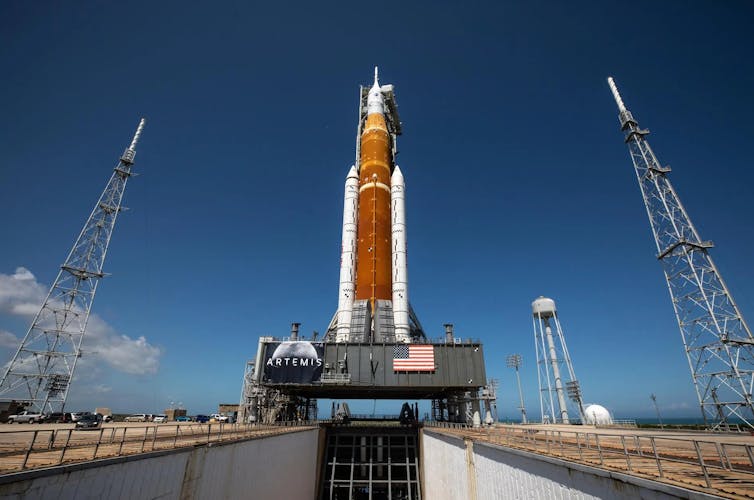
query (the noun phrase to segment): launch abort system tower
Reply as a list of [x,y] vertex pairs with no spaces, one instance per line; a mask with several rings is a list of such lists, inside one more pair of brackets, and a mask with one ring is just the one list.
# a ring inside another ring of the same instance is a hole
[[240,415],[246,421],[269,421],[315,418],[317,398],[432,400],[433,419],[471,423],[483,400],[487,414],[493,405],[494,391],[479,391],[487,385],[482,346],[479,341],[456,338],[449,324],[443,339],[433,340],[428,338],[409,302],[406,256],[405,182],[401,170],[396,164],[397,138],[402,132],[393,85],[379,85],[376,67],[373,86],[360,88],[355,164],[349,168],[345,184],[338,308],[322,341],[299,339],[298,324],[293,325],[290,336],[282,338],[260,337],[256,359],[248,363],[245,372]]

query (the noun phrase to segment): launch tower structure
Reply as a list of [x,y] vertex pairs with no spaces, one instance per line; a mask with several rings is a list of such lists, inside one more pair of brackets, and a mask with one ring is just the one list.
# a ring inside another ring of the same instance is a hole
[[[538,371],[538,382],[540,390],[540,403],[541,419],[543,423],[551,418],[551,423],[570,423],[566,395],[574,402],[582,422],[586,421],[585,417],[580,387],[574,371],[570,355],[568,351],[554,300],[544,297],[540,297],[532,303],[533,322]],[[567,372],[568,381],[564,383],[563,364]],[[555,326],[555,335],[551,328]]]
[[754,409],[751,404],[754,385],[754,337],[723,280],[709,253],[713,242],[702,240],[688,215],[668,177],[670,167],[661,165],[646,139],[649,131],[641,128],[625,105],[612,78],[608,78],[608,83],[619,109],[619,119],[636,173],[654,237],[659,259],[663,268],[703,418],[708,423],[719,429],[742,420],[748,427],[754,427]]
[[103,266],[114,226],[118,215],[122,209],[121,202],[134,162],[137,144],[146,120],[141,119],[131,143],[120,158],[112,175],[69,253],[43,303],[0,381],[0,398],[27,403],[35,410],[41,412],[63,411],[77,362],[81,355],[81,345],[86,329],[92,305],[100,279],[106,276]]

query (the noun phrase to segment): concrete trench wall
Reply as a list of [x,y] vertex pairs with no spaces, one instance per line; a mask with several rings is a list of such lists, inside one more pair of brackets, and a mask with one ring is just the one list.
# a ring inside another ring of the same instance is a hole
[[232,443],[223,443],[130,456],[14,474],[0,477],[0,498],[17,500],[46,499],[182,499],[288,498],[314,499],[316,495],[319,437],[319,430],[314,429]]
[[521,451],[468,440],[425,430],[421,432],[423,498],[434,500],[444,500],[536,499],[540,500],[559,499],[631,499],[662,500],[682,498],[687,499],[712,499],[717,497],[649,480]]

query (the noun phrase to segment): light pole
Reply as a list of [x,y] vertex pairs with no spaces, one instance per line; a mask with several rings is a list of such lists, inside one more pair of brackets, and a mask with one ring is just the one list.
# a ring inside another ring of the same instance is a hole
[[651,394],[650,397],[655,407],[657,414],[658,419],[661,429],[665,429],[663,423],[661,419],[659,408],[656,401],[656,397],[655,394]]
[[522,358],[520,354],[513,354],[506,357],[506,363],[507,367],[516,369],[515,370],[518,387],[520,399],[520,408],[522,415],[522,424],[528,424],[526,414],[519,372],[519,368],[522,363]]

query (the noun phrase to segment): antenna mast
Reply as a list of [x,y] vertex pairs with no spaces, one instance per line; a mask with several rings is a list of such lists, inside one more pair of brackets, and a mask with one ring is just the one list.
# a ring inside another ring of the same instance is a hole
[[141,119],[132,141],[121,157],[108,183],[90,215],[59,272],[45,300],[0,381],[0,398],[28,403],[34,410],[44,413],[63,410],[77,361],[81,354],[81,345],[99,280],[105,276],[102,269],[112,233],[118,214],[122,209],[121,202],[134,160],[137,145],[146,120]]
[[639,183],[657,248],[657,257],[662,264],[704,421],[716,428],[726,428],[731,424],[741,421],[754,429],[754,411],[752,407],[752,391],[754,384],[754,338],[708,252],[713,246],[712,242],[701,239],[667,176],[671,169],[660,164],[645,138],[649,131],[641,128],[623,102],[613,79],[608,77],[608,83],[618,106],[621,128],[624,132]]

